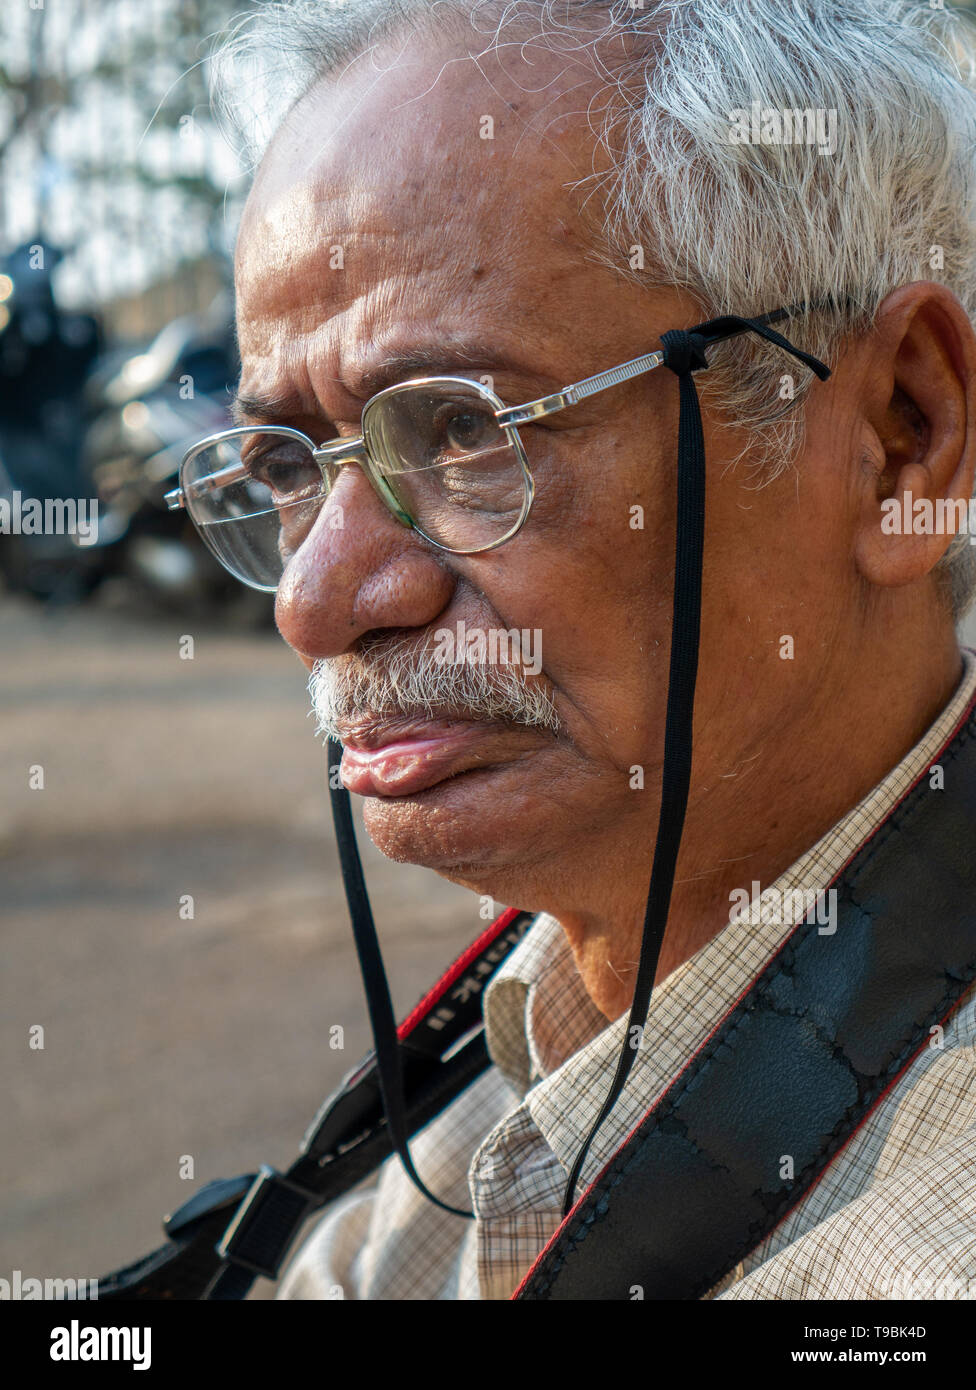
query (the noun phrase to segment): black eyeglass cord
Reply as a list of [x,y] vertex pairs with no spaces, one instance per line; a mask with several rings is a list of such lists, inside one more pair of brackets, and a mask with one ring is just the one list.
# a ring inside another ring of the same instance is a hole
[[341,743],[331,738],[327,741],[330,797],[344,887],[360,968],[374,1043],[381,1094],[392,1145],[412,1182],[434,1204],[447,1212],[466,1217],[474,1217],[472,1212],[449,1205],[430,1192],[416,1172],[408,1147],[406,1112],[400,1051],[395,1016],[356,840],[349,793],[337,780],[342,753]]
[[[694,700],[699,651],[705,510],[705,454],[700,405],[692,373],[707,367],[706,348],[743,332],[754,332],[792,355],[825,381],[831,372],[822,362],[792,345],[767,325],[806,308],[802,305],[754,318],[724,315],[687,330],[673,330],[661,336],[665,364],[679,379],[676,542],[672,632],[659,820],[632,1005],[616,1072],[607,1097],[574,1163],[564,1195],[564,1217],[571,1210],[583,1163],[596,1135],[619,1097],[638,1053],[630,1039],[642,1036],[667,921],[690,784]],[[449,1213],[472,1218],[474,1213],[449,1205],[429,1191],[417,1173],[409,1153],[401,1057],[391,997],[357,846],[349,795],[337,780],[342,744],[328,740],[329,789],[343,880],[374,1041],[379,1082],[392,1145],[412,1182],[435,1205]]]
[[667,922],[690,785],[693,744],[693,716],[699,652],[705,517],[705,454],[700,405],[693,372],[707,368],[706,347],[742,332],[754,332],[798,358],[823,381],[831,375],[824,363],[797,348],[765,325],[791,312],[784,309],[755,319],[727,315],[703,323],[690,330],[673,330],[661,335],[665,366],[679,377],[676,537],[672,628],[659,820],[632,1005],[615,1075],[607,1097],[577,1156],[567,1183],[563,1207],[564,1218],[571,1211],[582,1167],[593,1140],[619,1098],[635,1060],[645,1024]]

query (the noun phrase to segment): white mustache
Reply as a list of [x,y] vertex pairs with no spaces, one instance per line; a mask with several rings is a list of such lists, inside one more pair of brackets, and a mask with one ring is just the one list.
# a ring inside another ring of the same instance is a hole
[[393,718],[404,719],[457,717],[488,722],[506,722],[560,733],[562,726],[552,698],[544,686],[527,683],[518,665],[473,663],[443,664],[436,662],[432,652],[418,646],[416,638],[409,635],[366,640],[360,653],[315,662],[307,684],[318,735],[339,739],[350,725]]

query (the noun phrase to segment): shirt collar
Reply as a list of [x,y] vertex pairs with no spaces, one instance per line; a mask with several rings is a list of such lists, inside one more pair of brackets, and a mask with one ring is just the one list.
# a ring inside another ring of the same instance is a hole
[[521,1097],[535,1082],[557,1070],[559,1066],[607,1026],[607,1018],[592,1001],[577,970],[570,945],[559,922],[546,912],[538,915],[525,936],[489,982],[485,992],[483,1008],[487,1047],[492,1060]]

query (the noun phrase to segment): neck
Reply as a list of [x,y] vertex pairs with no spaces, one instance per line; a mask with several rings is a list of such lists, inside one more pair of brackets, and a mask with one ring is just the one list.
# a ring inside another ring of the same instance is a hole
[[[705,743],[696,751],[691,790],[666,931],[656,975],[658,983],[697,952],[728,924],[733,891],[769,886],[869,793],[909,753],[949,701],[961,677],[961,659],[951,625],[947,624],[935,646],[931,636],[913,643],[893,641],[890,633],[859,647],[855,678],[845,685],[824,667],[818,689],[810,692],[793,721],[754,727],[752,744],[717,756]],[[599,880],[603,895],[586,912],[549,907],[565,929],[589,994],[608,1019],[617,1019],[630,1008],[640,946],[651,859],[635,875],[632,848],[639,838],[618,835]]]

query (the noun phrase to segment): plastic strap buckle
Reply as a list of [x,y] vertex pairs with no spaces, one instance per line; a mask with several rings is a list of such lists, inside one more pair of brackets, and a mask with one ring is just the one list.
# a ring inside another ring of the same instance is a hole
[[268,1165],[262,1165],[237,1211],[216,1248],[220,1258],[269,1279],[277,1278],[279,1267],[295,1233],[310,1211],[320,1204],[317,1196],[284,1177]]

